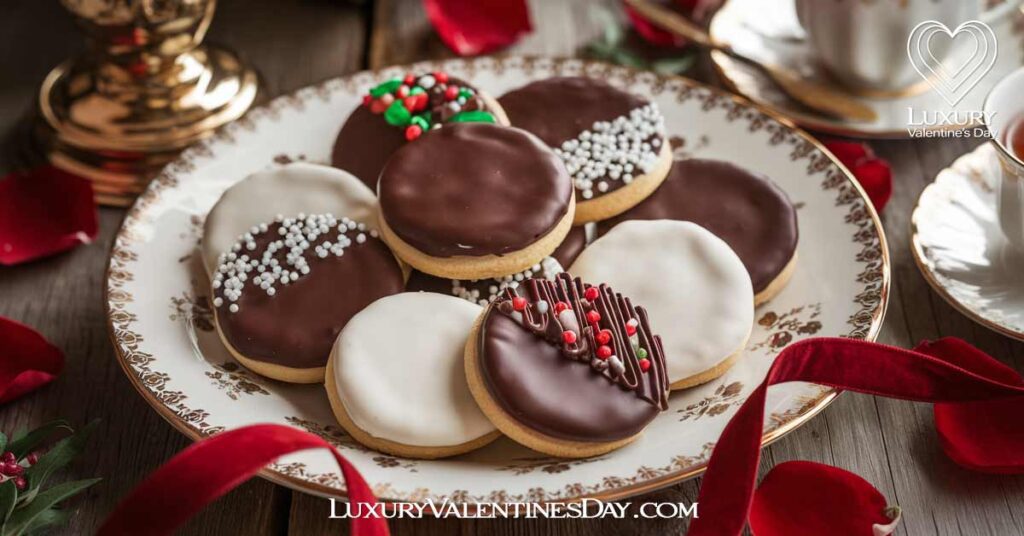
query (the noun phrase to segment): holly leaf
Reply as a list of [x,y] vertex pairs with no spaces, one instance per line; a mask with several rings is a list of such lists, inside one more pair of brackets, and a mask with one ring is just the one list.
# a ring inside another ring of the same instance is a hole
[[26,498],[27,501],[32,501],[38,491],[47,478],[55,471],[67,465],[83,451],[86,443],[99,421],[93,421],[76,433],[61,440],[48,451],[40,457],[36,464],[26,469],[25,474],[29,491]]
[[62,429],[69,431],[74,431],[66,420],[56,420],[44,424],[37,428],[16,438],[7,446],[7,450],[11,451],[19,460],[31,452],[43,442],[54,434],[57,430]]
[[6,448],[8,443],[8,439],[5,433],[0,432],[0,453],[5,452],[6,452]]
[[[17,509],[9,518],[4,528],[4,536],[23,536],[34,524],[52,520],[53,514],[46,514],[58,503],[76,494],[101,480],[97,478],[68,482],[56,485],[38,493],[32,501]],[[43,516],[42,521],[36,520]]]
[[64,524],[70,517],[70,513],[66,511],[52,508],[42,512],[33,519],[28,525],[24,531],[25,535],[41,534],[45,529],[49,529]]
[[17,502],[18,494],[16,486],[13,479],[9,479],[0,484],[0,517],[0,526],[2,526],[11,515]]

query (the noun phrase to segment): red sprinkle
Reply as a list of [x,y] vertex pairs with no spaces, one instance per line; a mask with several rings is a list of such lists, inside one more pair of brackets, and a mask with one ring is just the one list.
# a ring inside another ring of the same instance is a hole
[[632,319],[626,322],[625,327],[626,333],[631,336],[636,333],[637,329],[637,323]]
[[373,101],[372,95],[366,94],[363,98],[362,102],[364,106],[369,106]]
[[587,300],[591,301],[595,301],[599,295],[599,290],[595,287],[590,287],[585,290],[584,296]]
[[390,105],[393,101],[393,97],[389,94],[387,94],[375,100],[370,104],[370,109],[372,113],[376,114],[380,114],[384,112]]
[[438,71],[433,73],[434,79],[435,77],[436,82],[441,83],[447,83],[449,79],[447,72]]
[[512,299],[513,309],[517,311],[522,311],[526,308],[527,302],[525,298],[516,296]]
[[454,100],[458,97],[459,91],[459,87],[452,85],[446,88],[445,92],[445,96],[446,100],[450,101]]
[[590,310],[592,311],[587,312],[586,317],[588,322],[592,324],[596,324],[601,320],[601,316],[599,312],[595,310]]
[[570,308],[568,304],[564,302],[560,301],[555,304],[554,309],[555,314],[557,315],[566,310]]
[[601,345],[596,352],[597,357],[603,360],[608,359],[612,355],[612,351],[610,347],[605,345]]
[[610,330],[604,329],[599,332],[595,337],[597,342],[602,345],[606,344],[610,342],[612,337]]
[[403,83],[408,86],[412,86],[415,84],[416,80],[416,76],[412,73],[407,73],[403,79]]
[[576,333],[570,330],[565,330],[562,334],[563,341],[567,344],[572,344],[576,342],[577,338]]
[[409,86],[405,85],[400,85],[397,89],[395,93],[398,98],[406,98],[409,94]]
[[418,101],[417,96],[405,96],[402,100],[404,107],[411,112],[415,112]]
[[645,359],[640,360],[639,363],[640,367],[643,372],[647,372],[650,368],[651,364],[649,360],[645,358]]
[[416,139],[422,135],[422,128],[418,125],[409,125],[405,131],[405,137],[407,141],[412,141]]

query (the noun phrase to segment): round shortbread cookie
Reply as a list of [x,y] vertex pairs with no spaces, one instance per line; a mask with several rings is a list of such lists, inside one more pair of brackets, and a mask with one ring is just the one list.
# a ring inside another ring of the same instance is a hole
[[585,77],[553,77],[534,82],[505,94],[499,100],[513,126],[532,132],[556,151],[572,176],[577,197],[575,225],[614,217],[634,206],[655,191],[668,174],[672,158],[664,127],[664,119],[656,105],[645,98],[617,88],[600,79]]
[[230,249],[240,236],[256,225],[273,221],[278,214],[293,217],[300,213],[331,213],[340,218],[344,216],[366,224],[375,229],[377,225],[377,202],[375,194],[350,173],[326,166],[306,163],[294,163],[254,173],[226,190],[207,215],[204,225],[201,250],[205,267],[210,275],[217,269],[219,256]]
[[529,268],[550,254],[561,244],[571,228],[575,205],[570,177],[558,157],[536,137],[522,130],[485,123],[461,123],[434,129],[396,152],[383,170],[379,186],[381,229],[385,240],[402,260],[419,270],[441,278],[472,280],[503,276]]
[[403,268],[388,247],[377,236],[377,232],[349,218],[322,214],[304,214],[299,217],[275,217],[272,221],[255,225],[241,236],[221,257],[211,279],[216,328],[225,345],[241,364],[264,376],[292,383],[319,383],[323,381],[326,364],[336,338],[348,321],[364,307],[382,297],[401,292],[406,281]]
[[474,323],[483,309],[458,298],[430,293],[401,293],[378,300],[353,317],[339,336],[331,354],[326,380],[326,388],[332,408],[341,425],[359,442],[371,448],[395,455],[420,458],[436,458],[455,455],[479,448],[501,435],[476,405],[467,385],[463,364],[463,348]]
[[668,381],[660,339],[651,332],[646,312],[606,285],[588,286],[564,272],[552,280],[532,279],[498,297],[478,320],[465,346],[466,375],[472,394],[488,418],[506,435],[525,446],[558,457],[584,457],[600,455],[632,442],[656,416],[667,408]]
[[570,269],[573,274],[590,281],[603,281],[647,308],[653,328],[662,335],[670,382],[674,390],[708,381],[724,373],[744,348],[753,327],[754,297],[750,278],[742,262],[726,243],[705,229],[693,223],[668,220],[623,221],[585,249]]

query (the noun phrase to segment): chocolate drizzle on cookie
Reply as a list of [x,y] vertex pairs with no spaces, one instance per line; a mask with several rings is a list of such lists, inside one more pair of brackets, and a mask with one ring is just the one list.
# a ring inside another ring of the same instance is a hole
[[589,364],[592,369],[623,389],[634,392],[636,396],[663,410],[667,408],[668,385],[665,362],[660,338],[652,332],[646,311],[633,305],[630,299],[615,292],[605,284],[585,286],[580,279],[563,272],[553,280],[531,279],[519,287],[526,290],[521,294],[511,289],[495,303],[495,308],[537,336],[558,347],[565,358]]

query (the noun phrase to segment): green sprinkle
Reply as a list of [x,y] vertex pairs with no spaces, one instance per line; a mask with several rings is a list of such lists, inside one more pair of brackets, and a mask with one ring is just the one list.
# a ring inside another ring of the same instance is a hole
[[416,95],[421,94],[426,92],[426,90],[419,86],[413,86],[410,90],[410,95]]
[[411,118],[411,114],[405,107],[402,100],[396,100],[387,109],[384,114],[385,121],[389,124],[395,126],[405,126],[409,125]]
[[640,359],[646,359],[648,356],[648,352],[643,348],[639,348],[637,351],[637,357]]
[[430,126],[429,121],[420,115],[412,116],[410,123],[413,125],[418,125],[423,131],[427,131]]
[[480,110],[475,110],[471,111],[465,111],[457,113],[449,119],[449,122],[477,122],[496,123],[494,116],[488,112]]
[[403,84],[401,79],[392,79],[378,85],[370,90],[370,97],[377,98],[394,91]]
[[474,92],[470,89],[464,87],[460,89],[458,93],[458,97],[462,97],[467,99],[473,96]]

